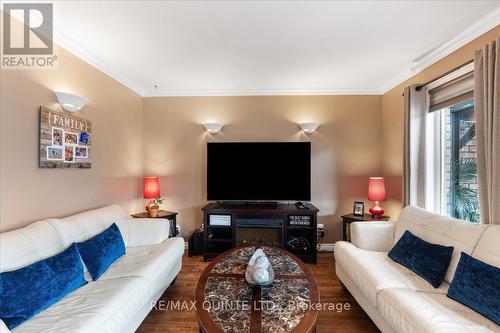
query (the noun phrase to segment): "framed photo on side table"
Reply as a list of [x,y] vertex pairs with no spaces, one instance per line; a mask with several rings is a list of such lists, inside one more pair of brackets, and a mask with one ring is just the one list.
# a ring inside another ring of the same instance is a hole
[[356,201],[355,200],[353,207],[353,215],[359,216],[363,216],[364,214],[364,202]]

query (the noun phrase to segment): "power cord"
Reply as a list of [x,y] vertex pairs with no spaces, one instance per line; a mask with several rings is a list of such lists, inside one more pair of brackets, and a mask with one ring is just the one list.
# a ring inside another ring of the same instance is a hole
[[321,247],[322,243],[323,245],[324,238],[326,234],[325,230],[323,229],[321,229],[317,231],[317,251],[320,251]]

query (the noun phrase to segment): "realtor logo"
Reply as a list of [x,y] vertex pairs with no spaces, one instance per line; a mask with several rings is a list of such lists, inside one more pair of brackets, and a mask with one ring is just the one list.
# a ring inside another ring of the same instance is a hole
[[2,68],[52,68],[57,58],[53,53],[53,4],[49,3],[8,3],[3,5],[3,31]]

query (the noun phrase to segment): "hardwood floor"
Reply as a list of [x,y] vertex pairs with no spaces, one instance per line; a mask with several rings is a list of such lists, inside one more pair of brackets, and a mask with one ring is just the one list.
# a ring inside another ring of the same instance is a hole
[[[318,253],[318,265],[309,265],[314,273],[320,288],[321,303],[350,303],[351,309],[340,312],[325,310],[320,312],[317,322],[317,332],[333,333],[380,332],[350,294],[342,288],[340,281],[336,278],[333,253]],[[194,309],[188,309],[194,300],[194,293],[198,278],[207,264],[203,261],[201,256],[189,258],[186,253],[183,259],[183,267],[174,285],[169,287],[160,300],[165,301],[178,301],[180,305],[184,304],[185,308],[171,309],[160,309],[162,302],[158,303],[158,309],[153,309],[136,332],[142,333],[151,332],[179,333],[190,332],[195,333],[199,332]]]

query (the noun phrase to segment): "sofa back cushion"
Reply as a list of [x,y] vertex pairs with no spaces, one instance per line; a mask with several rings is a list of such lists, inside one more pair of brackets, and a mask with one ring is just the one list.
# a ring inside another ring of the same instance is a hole
[[10,271],[18,269],[31,264],[35,262],[52,256],[62,251],[66,248],[60,238],[57,232],[51,224],[46,221],[38,221],[19,229],[7,232],[0,233],[0,272]]
[[50,224],[56,229],[60,236],[65,247],[66,247],[73,243],[83,242],[104,231],[114,223],[118,226],[124,242],[126,246],[128,243],[128,238],[127,215],[123,209],[118,205],[111,205],[104,207],[87,211],[57,220],[49,220]]
[[412,206],[406,206],[403,210],[397,220],[395,232],[394,244],[399,240],[407,229],[415,235],[428,242],[441,245],[454,247],[453,255],[447,272],[445,278],[446,282],[451,283],[460,257],[460,253],[464,252],[471,255],[479,240],[488,227],[487,225],[472,223],[432,213],[420,208]]
[[128,243],[128,229],[127,222],[128,218],[126,213],[118,204],[84,212],[61,219],[51,219],[35,222],[25,227],[11,231],[0,233],[0,272],[18,269],[61,252],[75,242],[82,242],[105,230],[115,222],[118,227],[126,246]]
[[474,250],[471,256],[490,265],[500,268],[500,225],[490,225],[486,230],[481,237]]

